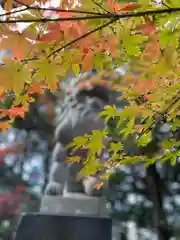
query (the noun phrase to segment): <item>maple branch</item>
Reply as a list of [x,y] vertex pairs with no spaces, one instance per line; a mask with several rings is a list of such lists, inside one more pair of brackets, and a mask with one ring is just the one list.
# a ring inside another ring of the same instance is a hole
[[98,31],[101,30],[114,22],[118,20],[118,18],[114,18],[114,19],[107,22],[108,23],[103,24],[96,28],[88,32],[73,40],[64,45],[51,53],[51,54],[48,55],[48,59],[49,58],[55,54],[61,51],[65,48],[66,48],[79,41],[80,40],[81,40]]
[[94,15],[104,15],[103,13],[93,12],[86,11],[76,10],[68,10],[64,9],[52,8],[47,8],[31,7],[25,7],[27,8],[19,9],[11,11],[1,14],[0,13],[0,17],[3,17],[17,13],[23,12],[27,10],[31,10],[44,11],[61,12],[70,13],[85,14]]
[[[44,11],[61,12],[73,13],[84,14],[99,15],[103,15],[103,13],[93,12],[89,11],[77,10],[71,9],[73,10],[68,9],[70,10],[60,8],[48,7],[40,7],[32,6],[19,2],[21,1],[15,0],[15,2],[19,4],[24,7],[25,7],[25,9],[15,10],[16,11],[12,12],[13,11],[5,13],[1,15],[0,16],[4,16],[9,15],[12,13],[21,12],[27,10],[31,10]],[[108,12],[107,10],[106,12]]]
[[25,19],[9,20],[0,20],[0,23],[23,23],[40,22],[44,23],[47,22],[52,22],[71,21],[77,21],[86,20],[101,19],[105,19],[114,18],[119,19],[135,17],[141,17],[149,15],[157,15],[167,13],[169,14],[174,12],[178,12],[180,11],[180,7],[178,8],[173,8],[153,10],[143,11],[127,13],[117,14],[119,13],[112,13],[100,14],[100,16],[98,12],[95,16],[73,17],[67,18],[57,18],[53,19],[49,18],[33,19]]

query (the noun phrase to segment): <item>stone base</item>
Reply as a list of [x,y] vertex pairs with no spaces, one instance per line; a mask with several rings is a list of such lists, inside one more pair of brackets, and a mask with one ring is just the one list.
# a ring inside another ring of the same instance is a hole
[[72,194],[67,194],[64,196],[44,196],[41,203],[40,210],[41,213],[56,214],[78,215],[84,215],[93,216],[104,217],[108,216],[108,211],[106,207],[106,202],[104,198],[94,197],[87,196],[83,194],[79,194],[71,193]]
[[16,233],[15,240],[111,240],[112,230],[112,223],[111,219],[107,218],[80,216],[55,215],[42,214],[27,214],[22,217],[21,221]]

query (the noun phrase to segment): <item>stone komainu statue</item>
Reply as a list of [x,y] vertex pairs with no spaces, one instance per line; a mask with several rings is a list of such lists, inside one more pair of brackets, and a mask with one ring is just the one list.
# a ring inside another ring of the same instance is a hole
[[[78,136],[82,136],[86,134],[90,134],[94,130],[103,130],[105,126],[105,122],[104,119],[99,117],[99,113],[103,110],[105,106],[111,104],[112,102],[110,98],[109,89],[103,86],[99,85],[95,85],[90,89],[81,88],[77,86],[70,91],[67,95],[64,100],[63,104],[60,103],[57,110],[57,117],[55,134],[55,138],[56,144],[52,156],[52,166],[50,171],[49,182],[47,185],[45,192],[45,195],[61,195],[67,192],[73,192],[84,193],[91,196],[99,196],[104,195],[105,188],[100,190],[96,190],[95,186],[98,180],[96,177],[88,177],[84,178],[81,182],[77,182],[77,175],[82,168],[84,163],[68,163],[65,161],[71,152],[71,149],[67,150],[66,146],[73,141],[74,138]],[[78,150],[73,154],[76,156],[80,156],[82,160],[86,159],[87,151],[89,150]],[[81,77],[81,80],[85,81],[92,77],[92,73],[90,76],[86,75]]]

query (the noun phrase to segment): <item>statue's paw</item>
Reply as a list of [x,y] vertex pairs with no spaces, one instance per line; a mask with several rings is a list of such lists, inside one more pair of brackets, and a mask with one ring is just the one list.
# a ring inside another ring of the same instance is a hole
[[49,183],[46,188],[45,193],[45,195],[54,196],[62,195],[63,193],[63,185],[55,182],[51,182],[53,183]]

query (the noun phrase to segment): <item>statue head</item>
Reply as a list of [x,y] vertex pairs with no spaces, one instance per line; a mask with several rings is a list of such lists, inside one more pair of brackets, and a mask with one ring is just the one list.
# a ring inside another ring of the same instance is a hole
[[57,125],[55,136],[57,141],[61,142],[64,145],[68,144],[73,141],[74,137],[80,136],[91,133],[92,130],[103,130],[105,126],[104,119],[99,117],[99,113],[103,110],[106,105],[110,105],[113,103],[112,98],[110,94],[111,90],[107,87],[103,85],[99,84],[95,84],[90,87],[82,87],[81,84],[91,80],[94,74],[86,74],[76,79],[76,84],[72,87],[67,88],[67,93],[62,104],[62,100],[57,106],[57,112],[56,127]]

